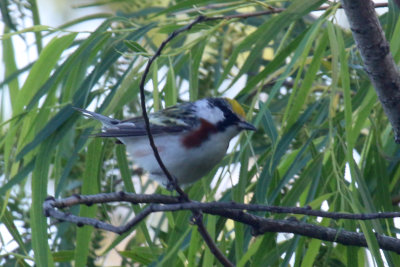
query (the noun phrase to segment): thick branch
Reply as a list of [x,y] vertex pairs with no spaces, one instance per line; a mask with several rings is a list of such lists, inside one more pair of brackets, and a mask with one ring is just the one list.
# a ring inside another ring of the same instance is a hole
[[374,9],[374,3],[370,0],[341,0],[346,14],[355,40],[365,65],[365,69],[376,91],[385,112],[386,113],[393,128],[396,142],[400,144],[400,75],[395,62],[390,52],[389,45],[387,41]]

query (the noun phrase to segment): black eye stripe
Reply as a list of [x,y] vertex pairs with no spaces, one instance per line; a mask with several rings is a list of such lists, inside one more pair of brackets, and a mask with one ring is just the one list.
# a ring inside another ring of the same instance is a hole
[[222,99],[218,98],[209,98],[208,101],[209,106],[212,108],[216,107],[222,110],[225,116],[229,113],[233,113],[232,112],[231,108],[228,103]]

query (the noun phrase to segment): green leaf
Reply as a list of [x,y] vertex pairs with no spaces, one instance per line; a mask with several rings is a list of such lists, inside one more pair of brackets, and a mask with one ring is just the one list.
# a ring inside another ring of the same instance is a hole
[[230,56],[230,60],[225,68],[220,80],[219,85],[226,79],[228,74],[231,70],[240,52],[250,50],[250,54],[247,58],[243,66],[241,67],[239,72],[231,82],[229,87],[233,85],[243,74],[247,72],[254,63],[256,59],[260,57],[262,51],[272,39],[275,36],[283,29],[287,27],[291,23],[304,15],[311,10],[324,2],[320,0],[314,0],[305,2],[300,0],[296,0],[289,7],[279,14],[266,21],[263,25],[261,25],[252,33],[241,42],[239,46],[238,45]]
[[142,53],[144,55],[148,55],[148,52],[138,43],[134,41],[129,40],[125,40],[124,43],[127,47],[133,51],[138,53]]
[[[216,221],[216,217],[212,215],[208,215],[206,218],[207,222],[207,230],[211,238],[215,241]],[[215,257],[210,250],[211,249],[207,249],[204,254],[203,267],[212,266],[214,266]]]
[[2,195],[6,194],[7,191],[13,188],[13,186],[17,185],[21,183],[27,178],[29,173],[31,173],[34,168],[35,164],[35,159],[33,159],[27,164],[13,177],[5,184],[0,188],[0,195]]
[[166,263],[167,262],[174,262],[176,266],[177,262],[177,260],[176,255],[181,247],[181,246],[184,241],[185,237],[187,237],[190,232],[190,227],[186,227],[186,228],[183,232],[182,231],[178,237],[177,235],[177,240],[172,243],[171,242],[169,247],[168,248],[168,252],[163,255],[161,260],[158,260],[158,264],[161,266],[167,266]]
[[198,99],[199,92],[199,80],[198,82],[199,76],[199,70],[202,57],[207,43],[207,39],[206,39],[193,47],[190,52],[189,67],[190,76],[189,77],[189,85],[190,85],[189,89],[190,101],[194,101]]
[[[94,194],[99,193],[99,177],[101,169],[102,164],[102,160],[103,146],[101,139],[94,139],[88,146],[86,163],[84,177],[83,175],[82,194]],[[89,253],[91,237],[93,231],[93,227],[87,225],[77,229],[76,240],[76,246],[74,256],[75,266],[79,267],[79,265],[83,267],[87,265],[87,260]],[[81,205],[79,215],[80,216],[91,218],[95,216],[97,211],[97,206],[87,206]]]
[[64,251],[60,251],[54,252],[52,253],[53,259],[56,262],[69,262],[73,260],[74,259],[75,251],[73,250],[62,250]]
[[152,262],[156,261],[159,256],[163,253],[163,249],[159,248],[155,248],[137,247],[133,247],[128,251],[120,251],[119,254],[124,257],[129,258],[133,260],[138,263],[143,264],[147,266],[151,264]]
[[30,214],[31,218],[32,240],[32,246],[34,253],[35,263],[39,266],[47,267],[48,266],[54,266],[50,253],[48,243],[46,218],[43,213],[42,205],[47,195],[48,173],[52,154],[52,150],[55,144],[54,142],[54,138],[48,138],[39,148],[39,150],[35,160],[35,168],[33,172],[31,185],[32,189],[32,200]]
[[34,26],[23,29],[18,31],[12,32],[2,35],[0,39],[2,40],[4,39],[8,39],[15,35],[17,35],[25,33],[33,32],[33,33],[45,31],[54,31],[54,28],[44,25],[34,25]]
[[[289,102],[287,110],[288,110],[288,116],[282,120],[286,121],[287,128],[288,127],[292,126],[298,118],[303,107],[307,102],[307,98],[313,86],[314,81],[320,68],[321,63],[324,52],[328,43],[328,38],[327,34],[324,34],[319,42],[313,55],[312,61],[307,71],[299,89],[292,92]],[[315,36],[308,38],[309,42],[310,41],[314,40]],[[314,30],[315,35],[318,28]]]
[[[14,241],[16,241],[18,245],[20,250],[26,255],[24,256],[28,256],[28,250],[25,245],[22,237],[18,230],[18,229],[13,220],[15,220],[10,211],[6,208],[5,207],[4,213],[3,211],[0,217],[0,220],[4,225],[12,236]],[[0,200],[0,203],[2,207],[4,203],[4,202]]]
[[152,76],[153,90],[154,111],[159,111],[162,107],[159,90],[158,83],[158,70],[159,72],[157,60],[155,60],[153,64],[152,72]]
[[274,121],[272,116],[268,108],[266,108],[263,113],[262,120],[262,125],[264,129],[264,130],[271,140],[272,144],[275,144],[277,140],[278,136],[278,132]]
[[171,58],[169,58],[169,67],[167,77],[167,81],[165,86],[163,90],[165,95],[165,99],[166,107],[172,106],[176,104],[177,102],[177,90],[175,80],[175,74],[174,69]]
[[189,250],[187,258],[188,266],[196,266],[197,262],[196,261],[196,255],[200,249],[202,240],[202,238],[199,233],[197,229],[197,226],[193,226],[192,228],[191,226],[191,232],[190,239]]
[[74,40],[77,34],[73,33],[60,37],[56,37],[51,40],[42,51],[38,59],[33,66],[26,80],[17,97],[14,111],[18,112],[22,111],[23,106],[27,105],[32,98],[49,77],[50,74],[59,60],[61,55],[71,44]]

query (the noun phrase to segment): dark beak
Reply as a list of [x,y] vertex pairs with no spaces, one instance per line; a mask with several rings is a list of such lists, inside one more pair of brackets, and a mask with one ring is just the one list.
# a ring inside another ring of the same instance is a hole
[[241,122],[237,122],[239,123],[237,124],[240,129],[255,131],[257,130],[257,128],[251,124],[245,121],[239,121]]

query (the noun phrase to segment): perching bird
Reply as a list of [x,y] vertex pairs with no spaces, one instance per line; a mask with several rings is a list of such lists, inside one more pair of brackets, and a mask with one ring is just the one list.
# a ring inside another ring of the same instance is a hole
[[[225,98],[207,98],[196,101],[180,104],[149,114],[150,128],[156,145],[162,160],[167,169],[175,178],[180,186],[193,183],[208,173],[216,164],[220,162],[226,153],[230,140],[242,130],[257,130],[253,125],[245,121],[245,114],[243,109],[236,100]],[[157,162],[150,146],[143,118],[137,117],[121,121],[104,116],[100,114],[81,109],[77,109],[85,115],[100,121],[103,125],[103,132],[94,135],[101,137],[114,137],[127,146],[127,150],[134,162],[150,173],[150,178],[165,186],[169,185],[168,180]]]

